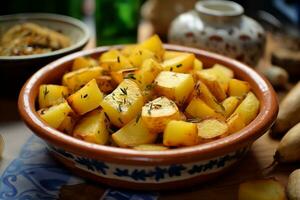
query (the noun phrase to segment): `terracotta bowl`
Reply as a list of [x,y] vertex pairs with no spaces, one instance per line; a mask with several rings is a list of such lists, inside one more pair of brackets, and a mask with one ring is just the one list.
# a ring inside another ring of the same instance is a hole
[[[184,51],[193,53],[203,62],[205,66],[211,66],[215,63],[223,64],[233,70],[238,78],[249,82],[253,91],[261,102],[260,111],[257,117],[246,127],[240,131],[229,136],[207,143],[195,146],[175,149],[158,152],[146,152],[129,149],[98,145],[89,143],[72,137],[56,130],[41,121],[37,113],[35,108],[39,85],[49,83],[58,83],[65,72],[70,69],[73,60],[80,56],[91,56],[96,58],[102,53],[110,49],[112,47],[102,47],[95,49],[82,51],[62,58],[45,66],[33,75],[26,83],[20,93],[18,105],[21,116],[27,125],[33,132],[47,143],[48,148],[52,155],[72,171],[81,176],[95,180],[108,185],[133,189],[153,190],[174,188],[186,186],[211,179],[223,173],[239,161],[247,152],[254,141],[268,130],[276,118],[278,110],[278,102],[274,91],[268,81],[249,67],[239,62],[226,57],[205,51],[173,45],[165,45],[165,48],[169,50]],[[114,48],[118,48],[122,46],[114,46]]]

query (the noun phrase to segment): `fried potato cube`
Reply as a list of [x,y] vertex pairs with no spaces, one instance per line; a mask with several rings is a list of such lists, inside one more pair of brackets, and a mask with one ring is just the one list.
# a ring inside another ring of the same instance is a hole
[[222,86],[222,84],[218,78],[214,73],[210,73],[209,69],[204,69],[206,70],[201,70],[196,72],[196,75],[199,80],[206,84],[206,85],[213,94],[217,99],[219,101],[223,101],[226,97],[226,87],[224,87],[224,83]]
[[134,146],[133,149],[143,151],[161,151],[168,150],[169,148],[163,145],[159,144],[141,144],[143,145]]
[[211,68],[211,72],[212,70],[213,72],[217,77],[222,79],[222,81],[226,82],[230,79],[234,77],[234,72],[230,69],[229,68],[224,66],[220,64],[216,64]]
[[101,92],[106,93],[106,94],[112,92],[117,86],[117,85],[114,80],[113,80],[111,76],[103,75],[101,76],[100,76],[96,78],[95,79],[99,88]]
[[145,144],[149,144],[153,143],[156,139],[157,138],[157,134],[150,133],[150,132],[146,127],[140,117],[136,117],[131,121],[123,127],[121,128],[116,132],[112,134],[112,138],[113,140],[118,146],[123,147],[132,147]]
[[240,183],[238,195],[238,200],[284,200],[288,199],[286,198],[284,186],[275,180],[271,179],[261,179],[263,180],[258,180],[248,181],[241,184]]
[[128,58],[123,55],[117,50],[111,50],[102,54],[99,59],[100,66],[109,71],[116,71],[124,69],[133,68],[133,67]]
[[122,127],[134,118],[140,111],[144,103],[144,99],[141,91],[137,84],[133,81],[125,78],[113,92],[106,96],[100,104],[103,109],[107,114],[112,124],[118,127]]
[[133,65],[135,67],[140,68],[143,63],[146,59],[155,59],[155,53],[147,49],[142,48],[138,47],[130,54],[129,59],[129,60]]
[[45,109],[42,109],[38,111],[39,115],[41,118],[43,120],[50,126],[53,128],[57,129],[64,120],[72,110],[71,108],[65,100],[63,103],[57,104]]
[[190,94],[193,90],[195,84],[193,78],[191,74],[175,73],[177,72],[161,71],[155,80],[156,86],[155,84],[155,89],[157,93],[170,99],[175,101],[178,105],[183,105],[186,100],[189,96]]
[[70,116],[66,116],[64,120],[62,122],[58,128],[58,130],[68,134],[70,135],[72,134],[75,123],[75,120]]
[[39,86],[39,95],[38,100],[39,104],[39,108],[44,108],[57,104],[62,103],[69,94],[69,91],[67,87],[59,85],[49,84],[44,84]]
[[72,67],[72,71],[78,70],[78,69],[90,67],[97,66],[97,61],[92,58],[84,57],[80,57],[76,58],[73,62]]
[[239,80],[237,79],[231,79],[229,82],[228,91],[228,95],[231,96],[237,96],[242,97],[246,95],[250,90],[250,84],[248,82]]
[[127,57],[131,55],[129,54],[133,54],[132,53],[137,47],[137,45],[135,44],[133,44],[129,45],[123,46],[125,47],[120,50],[121,54],[122,54]]
[[135,74],[138,69],[139,68],[128,68],[130,69],[126,69],[115,71],[113,71],[110,73],[113,80],[118,84],[120,84],[123,80],[127,78],[127,79],[131,79],[135,80],[136,78],[135,79]]
[[225,111],[224,114],[224,115],[227,119],[234,111],[237,107],[241,101],[241,99],[239,97],[235,96],[229,96],[231,97],[227,97],[222,103],[222,105]]
[[106,144],[109,138],[109,135],[106,124],[106,118],[103,110],[97,109],[93,111],[82,117],[80,121],[78,121],[78,122],[74,128],[73,135],[75,137],[80,139],[91,143],[102,144]]
[[228,125],[228,130],[229,128],[228,132],[231,133],[229,134],[237,132],[245,127],[246,125],[240,114],[236,113],[234,114],[232,114],[226,121]]
[[167,60],[170,59],[180,56],[184,54],[186,54],[186,52],[175,51],[167,50],[164,52],[163,59],[163,60]]
[[218,137],[219,137],[228,133],[228,125],[223,121],[216,119],[207,119],[197,123],[198,133],[198,135],[200,139],[212,139]]
[[195,55],[190,53],[186,53],[179,56],[166,60],[162,63],[163,70],[165,71],[169,71],[185,73],[190,71],[193,67],[195,58]]
[[206,104],[212,108],[217,112],[223,114],[225,111],[224,107],[219,103],[215,97],[210,91],[208,88],[203,82],[199,81],[198,81],[195,87],[195,91],[194,92],[196,96],[203,100]]
[[242,118],[246,125],[250,123],[257,115],[259,111],[260,103],[256,96],[251,92],[249,92],[246,96],[245,98],[236,109],[234,112],[234,113],[238,113]]
[[95,109],[100,106],[100,102],[101,102],[103,98],[103,94],[98,87],[97,83],[95,79],[92,79],[92,80],[79,90],[74,93],[67,98],[67,100],[70,105],[77,114],[82,115],[90,111]]
[[183,121],[172,120],[170,121],[169,121],[164,131],[163,138],[163,144],[166,146],[192,146],[198,144],[198,140],[197,125],[194,123],[187,122]]
[[93,79],[94,79],[102,75],[103,71],[103,68],[99,67],[94,67],[90,68],[84,68],[74,71],[64,74],[62,81],[62,83],[63,85],[68,87],[72,93],[76,91],[82,87],[87,83]]
[[213,117],[222,119],[224,118],[221,114],[217,112],[206,104],[202,99],[195,97],[190,101],[190,102],[185,111],[188,115],[195,118],[204,119],[209,117]]
[[140,88],[144,89],[154,81],[158,74],[162,71],[162,67],[159,63],[152,59],[148,59],[143,62],[143,63],[140,70],[136,72],[135,79],[137,84],[140,85]]
[[144,41],[138,45],[138,47],[144,48],[149,50],[155,53],[156,57],[157,57],[158,61],[162,61],[165,50],[163,46],[163,44],[159,37],[157,35],[153,35],[153,36]]
[[204,69],[203,68],[203,63],[197,58],[195,58],[194,61],[193,66],[193,70],[197,70],[196,71]]
[[143,106],[142,111],[142,120],[147,128],[153,133],[158,133],[163,132],[167,124],[170,120],[180,120],[181,116],[179,111],[178,108],[174,102],[165,97],[159,97],[149,102]]

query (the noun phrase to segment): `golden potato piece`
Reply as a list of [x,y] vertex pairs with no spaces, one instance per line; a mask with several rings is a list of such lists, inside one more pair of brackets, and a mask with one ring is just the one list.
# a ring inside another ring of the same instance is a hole
[[163,70],[165,71],[169,71],[185,73],[189,72],[193,68],[195,57],[195,55],[190,53],[186,53],[179,56],[166,60],[162,63]]
[[179,120],[181,116],[179,111],[178,108],[174,102],[165,97],[159,97],[149,102],[143,106],[142,111],[142,120],[147,128],[152,132],[155,133],[163,132],[167,124],[170,120]]
[[192,146],[197,144],[198,140],[197,125],[194,123],[187,122],[183,121],[172,120],[170,121],[169,121],[164,131],[163,138],[163,144],[166,146]]
[[69,94],[69,91],[67,87],[59,85],[49,84],[44,84],[39,86],[39,95],[38,100],[39,104],[39,108],[44,108],[57,104],[62,103]]
[[54,105],[47,109],[42,109],[38,111],[38,113],[42,120],[44,120],[47,124],[53,128],[57,129],[64,120],[72,110],[71,108],[65,100],[64,102],[56,105]]
[[224,109],[225,113],[224,111],[224,116],[227,118],[232,114],[239,104],[241,102],[241,98],[240,98],[236,96],[231,96],[227,98],[222,102],[222,105]]
[[180,56],[184,54],[186,54],[186,52],[175,51],[167,50],[164,52],[163,60],[166,60],[174,58],[178,56]]
[[96,78],[95,79],[99,88],[101,92],[106,93],[106,94],[112,92],[117,86],[116,82],[113,80],[111,76],[103,75],[101,76],[100,76]]
[[206,104],[202,99],[195,97],[190,101],[190,102],[185,111],[188,115],[195,118],[204,119],[209,117],[213,117],[222,119],[224,118],[221,114],[217,112]]
[[221,121],[217,119],[207,119],[197,123],[198,133],[198,135],[200,139],[212,139],[218,137],[219,137],[228,133],[228,125],[223,121]]
[[156,77],[155,82],[156,84],[155,89],[159,95],[165,96],[170,99],[175,101],[179,106],[183,105],[193,90],[194,86],[194,82],[193,78],[191,74],[176,73],[176,72],[163,71]]
[[236,114],[231,115],[226,121],[228,125],[228,130],[229,128],[228,132],[231,133],[229,134],[237,132],[242,129],[246,126],[245,122],[244,122],[242,117],[238,113],[234,113]]
[[133,54],[132,53],[137,47],[137,45],[135,44],[131,44],[133,45],[129,45],[123,46],[125,47],[120,50],[121,54],[122,54],[127,57],[131,55],[129,54]]
[[116,71],[113,71],[110,73],[112,78],[115,82],[119,84],[126,78],[126,79],[130,79],[134,80],[136,79],[135,74],[138,69],[139,68],[131,68],[127,69],[124,69]]
[[160,39],[157,35],[153,35],[153,36],[144,41],[137,46],[143,48],[144,48],[149,50],[155,53],[156,57],[157,57],[158,61],[162,61],[165,50],[164,49],[163,44]]
[[144,103],[144,99],[141,91],[137,84],[133,81],[125,78],[113,92],[106,96],[100,104],[103,109],[107,114],[112,124],[118,127],[122,127],[134,118],[140,111]]
[[58,130],[59,130],[70,135],[72,134],[75,123],[75,120],[70,116],[66,116],[66,117],[62,122],[58,128]]
[[157,134],[150,133],[150,132],[146,127],[140,117],[137,117],[131,121],[123,127],[116,132],[112,134],[112,138],[113,140],[118,146],[123,147],[132,147],[144,144],[149,144],[153,143],[156,139],[157,138]]
[[194,61],[193,66],[193,70],[197,70],[196,71],[204,69],[203,68],[203,63],[197,58],[195,58]]
[[237,79],[231,79],[229,82],[228,91],[228,95],[231,96],[238,96],[242,97],[246,95],[250,90],[250,84],[248,82],[239,80]]
[[249,92],[245,98],[236,109],[234,112],[234,113],[238,113],[242,118],[246,125],[250,123],[257,115],[259,111],[260,103],[258,99],[256,97],[252,92]]
[[108,140],[109,136],[109,134],[106,125],[106,118],[103,110],[97,109],[93,111],[84,116],[76,125],[74,128],[73,135],[75,137],[83,140],[89,142],[99,144],[106,144]]
[[123,55],[117,50],[111,50],[109,51],[104,53],[100,56],[99,60],[100,66],[109,71],[117,71],[119,70],[133,68],[133,66],[130,62],[128,58]]
[[103,71],[103,68],[99,67],[93,67],[91,68],[84,68],[74,71],[64,74],[62,81],[62,84],[70,89],[72,93],[76,91],[82,87],[87,83],[93,79],[94,79],[102,75]]
[[84,57],[80,57],[76,58],[73,62],[72,67],[72,71],[73,71],[83,68],[93,67],[98,65],[97,61],[92,58]]
[[258,180],[248,181],[241,184],[240,183],[238,195],[238,200],[286,200],[285,190],[283,186],[278,182],[276,180],[270,179],[261,179],[263,180]]
[[155,60],[155,53],[147,49],[142,48],[138,47],[130,54],[129,59],[129,60],[133,65],[135,67],[140,68],[144,61],[151,58]]
[[77,114],[82,115],[100,106],[100,102],[101,102],[103,98],[103,94],[99,89],[97,83],[95,79],[92,79],[92,80],[79,90],[68,97],[67,100],[70,105]]

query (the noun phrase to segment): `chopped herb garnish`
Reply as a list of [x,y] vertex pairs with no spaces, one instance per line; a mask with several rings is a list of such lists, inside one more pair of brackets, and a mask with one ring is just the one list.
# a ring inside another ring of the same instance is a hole
[[50,91],[48,89],[46,85],[45,88],[43,92],[44,94],[44,98],[46,98],[46,95],[49,94]]
[[131,79],[136,80],[136,78],[134,74],[135,73],[129,73],[123,78],[127,79]]
[[153,107],[153,103],[150,103],[149,109],[148,110],[148,114],[151,115],[152,107]]
[[121,102],[120,104],[119,102],[118,107],[118,111],[121,112],[122,112]]
[[41,115],[44,115],[45,113],[45,109],[43,109],[40,111]]
[[175,66],[178,68],[182,66],[182,65],[183,64],[179,64]]
[[120,63],[120,57],[118,55],[117,60],[117,62]]
[[84,98],[88,97],[88,94],[86,94],[82,97]]
[[137,116],[136,121],[134,122],[138,123],[140,118],[141,118],[141,111]]
[[110,119],[107,113],[105,111],[104,114],[108,121],[110,122]]
[[156,109],[158,109],[162,107],[162,105],[160,104],[153,104],[153,108]]
[[142,51],[139,50],[139,54],[142,55]]
[[171,66],[170,71],[173,71],[173,67],[172,68]]
[[128,87],[124,88],[120,88],[121,92],[122,90],[123,95],[127,95],[127,91]]
[[123,124],[123,122],[120,117],[118,118],[119,122]]

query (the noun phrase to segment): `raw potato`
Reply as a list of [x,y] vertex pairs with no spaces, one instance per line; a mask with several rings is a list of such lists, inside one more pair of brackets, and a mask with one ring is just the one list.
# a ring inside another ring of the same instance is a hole
[[168,150],[169,148],[160,144],[143,144],[141,145],[140,145],[133,147],[133,149],[143,151],[161,151]]
[[142,111],[142,120],[147,128],[153,133],[158,133],[163,132],[165,128],[169,121],[174,120],[180,120],[181,116],[178,108],[174,102],[165,97],[159,97],[149,102],[143,106]]
[[286,133],[280,142],[276,152],[274,158],[276,161],[284,163],[287,162],[295,162],[300,161],[300,123],[298,123]]
[[153,35],[153,36],[146,40],[137,46],[139,47],[147,49],[155,53],[156,57],[157,57],[158,61],[162,61],[163,59],[164,54],[165,50],[164,49],[163,44],[160,39],[157,35]]
[[228,95],[231,96],[235,96],[242,97],[246,95],[250,90],[250,86],[248,82],[239,80],[237,79],[231,79],[229,82],[228,91]]
[[133,67],[128,58],[123,55],[117,50],[111,50],[109,51],[104,53],[100,56],[99,60],[100,66],[109,71],[117,71],[119,70],[133,68]]
[[209,69],[205,70],[197,71],[196,74],[197,78],[201,80],[209,89],[217,99],[219,101],[223,101],[226,97],[226,88],[222,84],[218,78],[214,73],[210,73]]
[[103,98],[103,94],[99,89],[95,79],[92,79],[92,80],[79,90],[68,97],[67,100],[70,105],[77,114],[82,115],[86,113],[95,109],[100,106],[100,102],[101,102]]
[[152,59],[148,59],[144,61],[139,71],[136,73],[135,78],[137,84],[141,86],[139,87],[144,90],[146,87],[153,83],[153,82],[158,74],[162,71],[162,67],[159,63]]
[[202,139],[206,140],[207,139],[212,139],[218,137],[219,137],[228,133],[228,125],[224,122],[217,119],[207,119],[197,123],[198,135],[199,138]]
[[93,111],[84,116],[76,125],[73,132],[73,136],[88,142],[99,144],[106,144],[108,140],[109,136],[109,134],[106,125],[106,118],[103,110],[97,109]]
[[96,60],[95,60],[91,58],[83,57],[79,57],[75,59],[72,66],[72,71],[79,70],[77,69],[92,67],[97,66],[97,64]]
[[59,85],[48,84],[44,84],[39,86],[39,108],[44,108],[52,106],[56,104],[62,103],[69,94],[69,91],[67,87]]
[[75,120],[70,116],[66,116],[66,117],[62,122],[58,128],[58,130],[59,130],[66,133],[70,135],[72,134],[75,123]]
[[228,132],[229,134],[237,132],[245,127],[246,125],[240,114],[236,113],[232,115],[226,120],[228,127]]
[[296,169],[298,170],[293,171],[289,176],[287,187],[287,195],[289,200],[300,200],[300,169]]
[[286,200],[285,192],[284,188],[280,183],[275,180],[271,179],[262,179],[264,180],[259,180],[249,181],[242,183],[239,188],[238,200]]
[[174,58],[166,60],[162,63],[163,70],[165,71],[169,71],[185,73],[191,70],[193,67],[195,56],[196,55],[192,54],[186,53]]
[[157,138],[157,134],[150,133],[150,132],[146,127],[140,117],[137,117],[116,132],[112,134],[112,138],[113,140],[118,146],[123,147],[132,147],[144,144],[149,144],[153,143],[156,139]]
[[188,115],[195,118],[204,119],[208,117],[213,117],[222,119],[224,118],[221,114],[217,112],[206,104],[202,99],[195,97],[190,101],[190,102],[185,111]]
[[72,110],[71,108],[66,101],[65,102],[52,106],[49,108],[39,110],[38,112],[41,118],[42,119],[50,126],[53,128],[57,129],[64,120],[68,115],[68,114],[72,112]]
[[183,105],[190,94],[193,90],[194,86],[194,82],[193,78],[191,74],[176,73],[176,72],[163,71],[156,77],[155,82],[156,84],[155,89],[159,95],[164,96],[165,96],[170,99],[175,101],[177,105],[181,106],[182,105]]
[[260,104],[258,99],[256,97],[252,92],[249,92],[245,98],[236,109],[234,112],[234,113],[238,113],[242,118],[246,125],[250,123],[257,115],[258,111],[259,113],[259,108]]
[[113,92],[106,96],[100,104],[103,109],[107,114],[111,123],[117,127],[121,127],[125,125],[135,117],[139,113],[141,109],[144,104],[144,99],[141,91],[137,84],[133,81],[128,79],[123,80],[119,85]]
[[155,59],[155,55],[154,52],[151,51],[147,49],[137,47],[130,55],[129,57],[129,61],[133,64],[134,67],[140,68],[143,63],[146,59]]
[[241,100],[239,97],[233,96],[231,96],[227,98],[222,102],[222,105],[225,111],[224,112],[224,116],[227,118],[232,114],[239,104]]
[[279,106],[279,111],[276,122],[272,128],[272,132],[276,135],[282,135],[299,122],[300,122],[300,82],[298,82],[292,89],[284,98],[281,102]]
[[210,91],[208,88],[203,82],[199,81],[195,87],[195,91],[194,91],[196,96],[197,96],[201,99],[209,106],[215,110],[215,111],[219,113],[224,114],[225,108],[219,103],[215,97]]
[[163,138],[163,144],[166,146],[192,146],[197,144],[198,142],[197,124],[183,121],[170,120],[172,121],[169,121],[164,131]]
[[287,85],[289,77],[288,72],[284,69],[280,67],[276,66],[271,66],[261,72],[267,77],[267,78],[274,87],[280,87],[284,88]]
[[84,68],[74,71],[67,73],[63,76],[63,80],[62,81],[63,85],[68,87],[71,91],[71,92],[75,92],[76,91],[82,87],[91,80],[96,78],[102,75],[103,69],[104,68],[98,67],[94,67],[90,68]]

